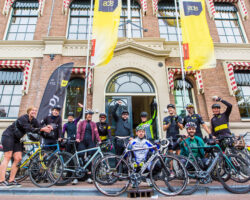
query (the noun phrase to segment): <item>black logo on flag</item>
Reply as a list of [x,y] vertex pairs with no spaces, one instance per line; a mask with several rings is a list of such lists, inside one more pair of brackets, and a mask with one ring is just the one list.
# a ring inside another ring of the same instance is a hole
[[202,10],[202,7],[201,2],[188,2],[184,1],[183,3],[184,11],[184,15],[187,16],[193,15],[198,16],[199,16]]
[[112,12],[117,8],[118,4],[118,0],[99,0],[99,11],[106,12]]

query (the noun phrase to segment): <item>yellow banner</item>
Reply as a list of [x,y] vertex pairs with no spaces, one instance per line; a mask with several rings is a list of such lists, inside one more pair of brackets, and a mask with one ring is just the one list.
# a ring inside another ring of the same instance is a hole
[[205,12],[205,0],[180,0],[180,10],[181,24],[183,45],[184,59],[185,70],[197,70],[216,67],[216,60],[214,54],[214,47],[212,39],[210,35]]
[[116,46],[118,38],[118,29],[120,20],[121,4],[121,0],[96,0],[95,3],[93,22],[92,39],[91,65],[95,67],[98,66],[103,66],[107,64],[111,60],[113,56],[113,52]]

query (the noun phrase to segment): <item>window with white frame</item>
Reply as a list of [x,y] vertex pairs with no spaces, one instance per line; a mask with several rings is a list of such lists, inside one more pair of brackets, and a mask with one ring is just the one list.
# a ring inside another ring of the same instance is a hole
[[[161,38],[165,38],[167,42],[168,41],[178,41],[178,34],[176,17],[175,4],[173,0],[167,1],[168,0],[163,0],[159,2],[158,7],[158,19],[160,35]],[[180,33],[181,35],[181,28],[179,28]],[[179,6],[178,8],[178,14],[179,12]],[[179,19],[180,21],[180,17],[178,15]]]
[[[184,101],[184,92],[183,83],[182,79],[175,79],[174,82],[174,93],[176,109],[177,114],[183,117],[187,116],[186,115],[186,104],[190,103],[194,104],[192,92],[193,86],[186,78],[185,83],[185,93],[186,91],[185,97],[186,97]],[[186,99],[186,103],[185,101]]]
[[229,3],[215,3],[215,9],[216,13],[215,14],[215,18],[214,18],[216,26],[220,40],[221,43],[246,43],[245,39],[243,35],[242,28],[240,24],[238,11],[236,7],[233,4]]
[[19,109],[22,97],[22,90],[23,76],[23,72],[20,70],[1,69],[0,72],[0,118],[16,118],[18,117]]
[[[120,23],[118,31],[118,37],[128,37],[128,35],[131,35],[132,38],[141,38],[142,36],[142,29],[139,27],[142,27],[141,20],[141,8],[139,4],[136,0],[131,0],[130,2],[130,6],[128,9],[127,0],[122,0],[122,8],[120,18]],[[128,11],[130,8],[130,17],[132,24],[130,25],[127,23],[126,23],[128,19]]]
[[13,8],[11,16],[10,24],[8,30],[6,40],[33,40],[37,22],[38,14],[38,9],[39,5],[38,0],[18,0],[14,2],[12,6]]
[[242,119],[243,118],[250,118],[250,74],[249,70],[237,70],[234,72],[235,78],[235,82],[236,80],[238,91],[237,89],[236,95],[236,99],[238,103],[239,111]]

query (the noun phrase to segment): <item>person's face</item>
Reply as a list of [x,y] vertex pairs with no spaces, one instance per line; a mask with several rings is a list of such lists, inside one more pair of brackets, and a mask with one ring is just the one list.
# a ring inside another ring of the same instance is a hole
[[175,113],[175,109],[171,107],[168,108],[168,112],[170,115],[174,115]]
[[86,116],[86,120],[91,121],[92,119],[92,114],[87,114]]
[[99,118],[99,119],[101,123],[107,122],[106,121],[106,117],[102,116]]
[[189,114],[193,114],[194,112],[194,108],[193,107],[189,107],[188,106],[187,111]]
[[187,130],[188,133],[190,137],[193,137],[195,135],[196,131],[195,127],[189,127]]
[[140,139],[144,138],[145,134],[145,130],[140,130],[136,132],[137,135]]
[[37,114],[37,108],[32,108],[32,109],[29,113],[29,117],[31,118],[35,118]]
[[123,112],[122,117],[124,120],[128,119],[128,115],[129,117],[128,113],[124,113]]
[[68,122],[73,122],[74,118],[73,116],[68,116]]
[[216,115],[220,114],[220,108],[213,108],[212,111],[214,115]]
[[54,116],[58,116],[60,111],[56,109],[53,109],[52,112],[53,117]]
[[141,121],[143,122],[146,122],[147,121],[147,117],[143,117],[145,116],[141,117]]

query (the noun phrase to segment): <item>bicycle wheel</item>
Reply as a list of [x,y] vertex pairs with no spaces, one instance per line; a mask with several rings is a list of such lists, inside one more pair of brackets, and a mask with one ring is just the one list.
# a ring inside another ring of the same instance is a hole
[[60,151],[59,156],[64,166],[64,169],[61,177],[57,183],[54,185],[62,186],[67,184],[71,182],[75,176],[75,172],[74,172],[76,165],[77,167],[77,162],[75,158],[76,157],[72,158],[72,154],[71,154],[67,152],[61,152]]
[[129,181],[130,174],[129,167],[126,161],[118,156],[114,155],[104,157],[97,162],[94,170],[93,177],[94,183],[97,189],[103,194],[107,196],[117,196],[121,194],[126,191],[129,186],[130,180]]
[[181,194],[185,195],[189,195],[192,194],[197,191],[197,190],[199,186],[199,181],[196,174],[200,169],[199,168],[195,163],[188,158],[184,156],[180,155],[177,156],[177,157],[183,164],[187,171],[188,178],[188,182],[186,187]]
[[225,189],[229,191],[230,192],[238,194],[248,193],[250,190],[250,183],[249,185],[250,177],[250,167],[246,161],[239,156],[234,154],[230,154],[232,155],[227,155],[229,161],[224,157],[220,158],[220,163],[223,163],[223,169],[229,176],[230,174],[230,179],[226,183],[223,179],[220,172],[221,168],[217,167],[217,173],[216,171],[219,180]]
[[38,153],[30,163],[29,173],[30,179],[34,185],[45,188],[50,187],[56,183],[61,178],[63,170],[63,165],[61,160],[59,156],[56,154],[53,155],[46,151],[42,150],[40,156]]
[[172,196],[177,195],[181,193],[185,190],[188,180],[187,172],[184,166],[180,160],[176,157],[172,155],[164,155],[166,156],[158,157],[154,160],[150,170],[150,178],[153,185],[156,190],[163,194],[168,196]]
[[103,152],[103,156],[102,158],[100,154],[99,154],[93,159],[92,164],[91,172],[93,175],[95,167],[95,166],[99,160],[103,158],[104,157],[112,155],[115,155],[113,153],[105,152]]

